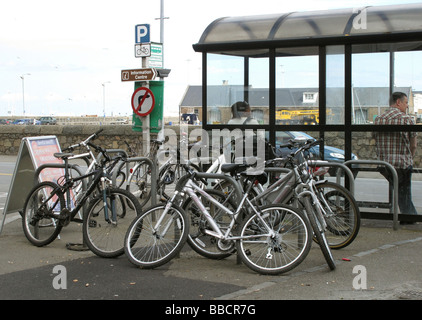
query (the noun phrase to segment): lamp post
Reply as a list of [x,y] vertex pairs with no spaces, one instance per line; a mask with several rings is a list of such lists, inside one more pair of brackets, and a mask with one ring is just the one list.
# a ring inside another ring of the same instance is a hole
[[105,116],[106,118],[105,111],[105,84],[110,83],[110,81],[109,81],[102,83],[103,89],[103,112],[104,122],[105,120]]
[[22,86],[23,102],[23,116],[25,116],[25,100],[24,96],[25,98],[24,89],[24,80],[25,76],[30,75],[32,74],[29,73],[27,73],[20,76],[20,77],[22,80]]

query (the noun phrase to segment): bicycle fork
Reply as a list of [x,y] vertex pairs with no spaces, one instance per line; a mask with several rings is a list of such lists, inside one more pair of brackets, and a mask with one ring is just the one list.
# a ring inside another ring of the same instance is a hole
[[110,220],[109,213],[109,206],[107,202],[107,178],[102,176],[101,180],[103,197],[104,213],[105,221],[113,225],[117,225],[116,204],[116,200],[112,197],[110,197],[111,211],[111,218]]
[[[312,200],[310,205],[315,208],[315,212],[316,220],[321,229],[321,232],[326,230],[327,225],[322,212],[322,206],[317,196],[312,192],[308,190],[304,190],[299,194],[299,198],[303,198],[309,195]],[[307,200],[305,198],[305,201],[310,201],[309,199]],[[308,213],[311,214],[313,213]]]
[[[179,193],[180,192],[176,190],[173,195],[167,202],[166,204],[163,212],[158,219],[158,220],[153,227],[153,235],[158,239],[159,239],[166,235],[167,231],[168,231],[172,224],[173,219],[169,219],[163,229],[159,232],[162,226],[164,219],[169,213],[170,210]],[[176,222],[179,229],[181,229],[182,226],[178,218]]]

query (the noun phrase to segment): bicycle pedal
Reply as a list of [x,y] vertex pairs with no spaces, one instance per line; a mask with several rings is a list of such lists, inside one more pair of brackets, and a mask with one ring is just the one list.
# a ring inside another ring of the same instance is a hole
[[71,219],[69,210],[66,208],[65,208],[61,210],[58,220],[59,220],[59,224],[64,227],[65,227],[70,224]]

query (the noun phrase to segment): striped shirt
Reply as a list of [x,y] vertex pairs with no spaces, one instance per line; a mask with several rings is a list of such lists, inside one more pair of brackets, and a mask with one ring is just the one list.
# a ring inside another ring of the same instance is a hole
[[[377,132],[376,137],[376,146],[378,159],[389,163],[396,168],[400,168],[405,169],[412,165],[413,165],[413,159],[410,148],[410,138],[416,136],[417,132]],[[375,119],[375,124],[380,125],[415,125],[413,118],[394,107],[390,107],[386,112]]]

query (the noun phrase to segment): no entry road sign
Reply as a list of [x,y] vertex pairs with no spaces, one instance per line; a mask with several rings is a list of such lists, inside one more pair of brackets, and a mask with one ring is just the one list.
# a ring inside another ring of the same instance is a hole
[[132,108],[135,114],[139,115],[140,116],[146,116],[151,113],[155,104],[155,98],[152,92],[149,88],[144,87],[140,87],[133,92],[131,103],[132,101]]

